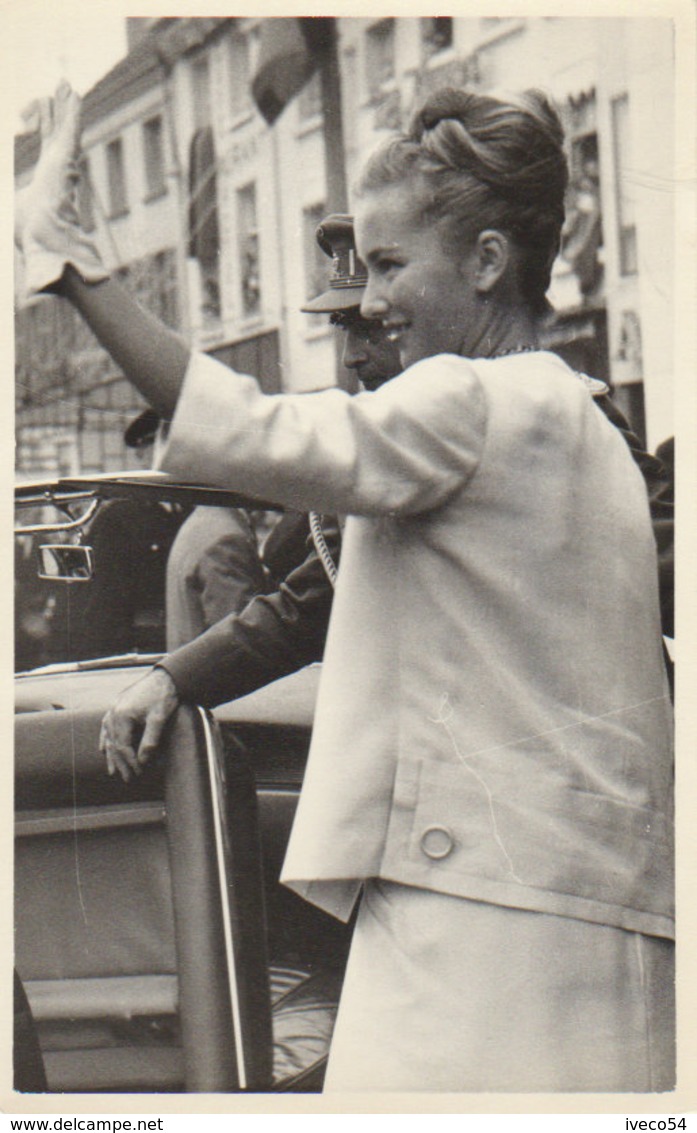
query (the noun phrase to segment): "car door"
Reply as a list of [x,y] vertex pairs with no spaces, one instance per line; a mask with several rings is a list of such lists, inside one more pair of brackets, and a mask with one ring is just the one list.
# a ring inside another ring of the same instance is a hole
[[110,1091],[165,1090],[222,1091],[270,1088],[272,1057],[271,1022],[255,785],[243,760],[226,770],[216,724],[201,708],[181,708],[168,729],[159,760],[140,778],[136,791],[106,777],[98,750],[99,712],[52,711],[19,714],[16,733],[17,795],[15,893],[16,962],[37,1024],[50,1091]]

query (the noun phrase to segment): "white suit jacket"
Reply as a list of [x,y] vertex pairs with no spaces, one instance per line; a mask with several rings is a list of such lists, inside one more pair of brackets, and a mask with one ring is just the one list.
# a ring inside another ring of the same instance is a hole
[[672,934],[672,778],[671,711],[661,652],[656,555],[644,483],[620,434],[610,425],[577,375],[553,354],[533,353],[480,362],[444,355],[421,361],[377,391],[350,397],[338,389],[315,394],[264,396],[252,378],[231,374],[210,358],[193,358],[161,465],[177,476],[255,493],[301,509],[348,514],[306,777],[282,875],[284,881],[338,917],[348,917],[363,878],[374,876],[474,899],[571,916],[659,935]]

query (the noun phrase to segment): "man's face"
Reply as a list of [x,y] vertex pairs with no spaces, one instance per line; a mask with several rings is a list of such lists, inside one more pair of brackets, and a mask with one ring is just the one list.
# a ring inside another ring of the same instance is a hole
[[402,368],[397,348],[388,340],[386,331],[380,322],[363,318],[358,307],[335,313],[332,317],[332,323],[344,331],[346,336],[343,354],[343,365],[354,372],[366,390],[374,390],[400,372]]

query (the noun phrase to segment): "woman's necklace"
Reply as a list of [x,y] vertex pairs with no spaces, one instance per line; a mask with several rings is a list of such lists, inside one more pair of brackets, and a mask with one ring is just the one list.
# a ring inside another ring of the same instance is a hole
[[534,352],[539,350],[539,346],[532,344],[523,344],[504,350],[502,350],[488,356],[489,359],[496,359],[512,355],[529,352]]

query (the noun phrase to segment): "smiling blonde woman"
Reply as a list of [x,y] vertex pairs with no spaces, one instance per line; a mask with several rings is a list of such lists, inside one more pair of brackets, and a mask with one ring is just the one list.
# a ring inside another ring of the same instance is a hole
[[[558,358],[537,349],[536,330],[559,241],[567,176],[559,118],[540,94],[507,100],[447,90],[432,97],[406,134],[388,142],[370,162],[358,185],[355,214],[358,249],[370,272],[361,312],[384,322],[406,370],[374,393],[265,396],[252,378],[222,370],[143,313],[108,279],[70,212],[72,162],[79,136],[77,99],[68,91],[59,95],[56,130],[22,209],[21,237],[33,290],[51,286],[73,302],[152,406],[172,423],[161,467],[177,476],[254,493],[302,509],[348,515],[309,761],[282,879],[342,920],[360,903],[326,1081],[332,1090],[557,1091],[659,1091],[674,1084],[671,708],[662,659],[655,550],[644,483],[622,438],[594,403],[587,385]],[[127,776],[145,757],[107,716],[102,737],[108,767]]]

